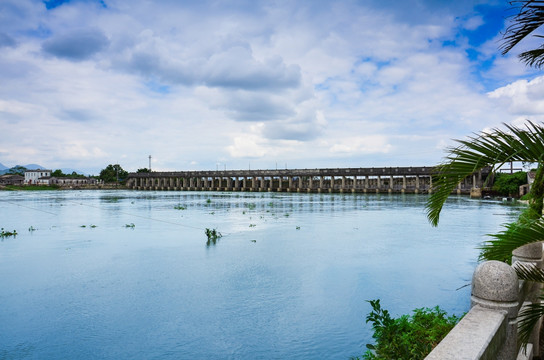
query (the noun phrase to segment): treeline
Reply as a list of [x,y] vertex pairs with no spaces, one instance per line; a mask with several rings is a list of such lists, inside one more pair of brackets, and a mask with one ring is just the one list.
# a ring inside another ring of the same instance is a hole
[[519,187],[528,183],[527,172],[520,171],[512,174],[506,173],[496,173],[494,179],[494,183],[492,189],[494,191],[501,195],[508,196],[517,196],[519,193]]

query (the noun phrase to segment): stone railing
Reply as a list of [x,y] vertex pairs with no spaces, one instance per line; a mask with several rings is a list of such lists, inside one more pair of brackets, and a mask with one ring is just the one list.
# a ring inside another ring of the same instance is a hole
[[543,250],[542,243],[534,243],[517,249],[513,254],[513,266],[497,261],[488,261],[480,264],[474,271],[472,282],[471,309],[433,351],[425,358],[429,360],[466,359],[475,359],[522,360],[540,356],[539,336],[542,319],[536,324],[527,347],[521,347],[518,340],[518,322],[517,317],[520,310],[529,304],[538,302],[542,291],[541,284],[533,282],[519,280],[515,269],[521,266],[528,267],[536,266],[542,269],[543,263]]

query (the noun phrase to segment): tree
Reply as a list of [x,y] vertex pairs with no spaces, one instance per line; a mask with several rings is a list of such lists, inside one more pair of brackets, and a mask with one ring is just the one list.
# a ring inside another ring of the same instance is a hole
[[523,171],[519,171],[512,174],[508,173],[497,173],[494,179],[493,190],[502,195],[507,196],[516,196],[519,192],[520,186],[527,184],[527,173]]
[[27,170],[25,167],[18,165],[17,166],[10,168],[7,173],[10,174],[24,176],[25,171]]
[[148,173],[151,171],[147,168],[139,168],[137,171],[137,173]]
[[51,174],[52,177],[64,177],[65,175],[62,171],[61,169],[58,169],[54,170]]
[[[426,205],[428,218],[432,225],[437,226],[443,204],[461,180],[486,166],[491,166],[493,170],[511,161],[519,161],[537,164],[537,169],[530,193],[530,206],[520,217],[517,222],[506,225],[506,230],[491,237],[495,239],[485,243],[482,248],[481,259],[509,261],[513,250],[528,244],[539,242],[544,238],[544,221],[542,217],[544,190],[544,127],[530,122],[523,128],[506,125],[507,131],[498,129],[462,140],[456,140],[461,145],[449,149],[444,162],[438,166],[433,181],[435,188]],[[526,37],[532,34],[544,24],[544,1],[525,0],[512,2],[518,5],[519,13],[513,18],[512,23],[507,29],[503,37],[502,51],[503,55],[509,52]],[[519,337],[522,344],[527,343],[532,330],[544,313],[544,304],[535,303],[519,313]],[[544,67],[544,44],[537,48],[523,52],[519,56],[522,62],[531,67],[540,68]],[[544,272],[536,267],[526,268],[520,267],[515,270],[521,279],[544,283]],[[538,38],[543,38],[539,35],[532,35]]]
[[122,169],[122,167],[118,164],[114,164],[116,165],[109,164],[105,169],[101,170],[99,177],[101,180],[107,183],[116,182],[121,182],[125,180],[128,175],[128,172]]

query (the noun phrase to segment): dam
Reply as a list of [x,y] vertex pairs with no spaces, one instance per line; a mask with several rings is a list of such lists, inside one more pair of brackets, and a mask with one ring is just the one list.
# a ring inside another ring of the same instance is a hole
[[[129,173],[126,182],[127,189],[142,190],[185,191],[232,191],[255,192],[292,192],[325,193],[431,193],[433,187],[432,178],[434,171],[434,167],[393,167],[347,168],[295,169],[269,170],[216,170],[160,172],[149,172]],[[456,194],[471,194],[471,190],[482,188],[491,171],[484,169],[464,179],[458,186],[456,190]]]

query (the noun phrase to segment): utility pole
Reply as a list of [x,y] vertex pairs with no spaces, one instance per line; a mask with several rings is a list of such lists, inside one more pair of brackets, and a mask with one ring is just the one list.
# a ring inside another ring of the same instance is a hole
[[149,172],[151,172],[151,160],[152,156],[150,154],[149,156]]

